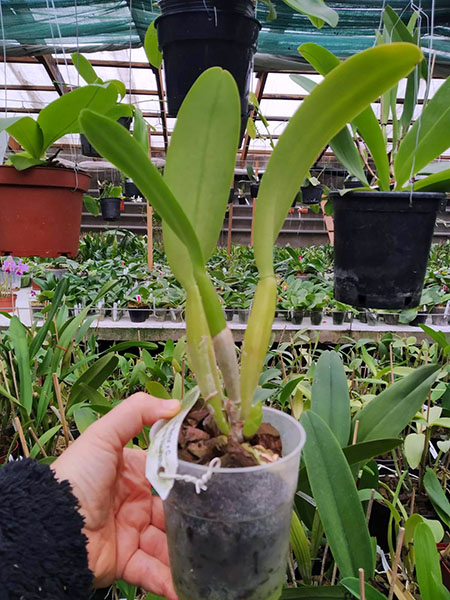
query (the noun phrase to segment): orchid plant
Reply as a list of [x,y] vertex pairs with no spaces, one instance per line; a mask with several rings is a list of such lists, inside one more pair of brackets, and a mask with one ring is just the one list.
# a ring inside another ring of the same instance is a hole
[[[428,165],[450,147],[450,76],[446,79],[433,96],[429,99],[430,69],[424,57],[408,76],[401,116],[397,116],[397,84],[380,95],[381,116],[379,121],[370,105],[347,125],[329,142],[335,155],[352,176],[361,182],[361,189],[430,191],[445,192],[450,191],[450,169],[445,169],[432,173]],[[415,11],[406,25],[390,6],[386,6],[382,16],[384,25],[383,30],[376,33],[377,44],[381,46],[400,41],[419,45],[420,31],[416,26],[419,14]],[[340,59],[323,47],[314,43],[304,43],[298,49],[299,53],[314,67],[319,74],[325,76],[340,65]],[[427,85],[422,114],[414,121],[414,111],[419,104],[418,91],[421,80]],[[307,77],[294,74],[291,79],[310,93],[316,84]],[[388,120],[392,120],[392,140],[388,140],[387,126]],[[371,177],[365,176],[368,171]],[[427,173],[426,177],[419,176]]]
[[309,170],[322,149],[347,123],[355,118],[374,100],[411,72],[422,59],[422,52],[414,44],[396,43],[369,49],[345,61],[330,73],[303,102],[284,130],[272,154],[260,186],[254,221],[254,253],[259,276],[239,363],[231,331],[228,327],[220,301],[205,266],[216,246],[226,210],[230,188],[233,180],[240,125],[240,103],[236,84],[231,75],[217,67],[205,71],[194,84],[181,107],[168,151],[163,178],[149,158],[146,148],[122,127],[106,117],[89,110],[83,111],[80,117],[81,129],[98,152],[134,181],[162,217],[165,251],[173,273],[186,290],[186,329],[190,363],[202,395],[221,431],[239,442],[254,435],[262,421],[262,406],[254,400],[272,331],[277,295],[277,285],[273,263],[273,246],[294,198]]
[[20,277],[29,271],[29,266],[22,262],[21,258],[17,264],[12,257],[7,257],[3,262],[1,267],[2,273],[2,279],[0,283],[0,296],[9,296],[12,294],[13,284],[13,280],[14,276]]

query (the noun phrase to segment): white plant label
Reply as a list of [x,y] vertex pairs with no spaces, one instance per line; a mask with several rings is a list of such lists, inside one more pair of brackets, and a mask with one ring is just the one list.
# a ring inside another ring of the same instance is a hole
[[182,423],[188,413],[198,400],[200,392],[197,386],[187,393],[182,401],[182,407],[180,412],[173,418],[169,421],[161,420],[155,423],[150,432],[150,437],[151,443],[147,454],[146,465],[146,477],[163,501],[167,498],[174,484],[174,477],[177,473],[178,465],[178,438]]

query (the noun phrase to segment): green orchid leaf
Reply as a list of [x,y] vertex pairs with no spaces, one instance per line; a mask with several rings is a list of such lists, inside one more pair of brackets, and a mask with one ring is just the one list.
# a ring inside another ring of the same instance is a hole
[[[261,276],[273,274],[272,248],[295,196],[320,151],[346,124],[350,122],[384,91],[389,89],[402,77],[406,76],[422,58],[422,52],[415,46],[403,43],[378,46],[357,54],[333,69],[303,102],[285,129],[271,156],[262,179],[255,211],[254,228],[254,245],[255,259]],[[330,105],[329,98],[335,99]]]
[[85,194],[84,196],[83,194],[83,203],[87,211],[93,215],[95,217],[99,216],[100,210],[100,206],[98,198],[93,197],[89,195]]
[[63,136],[69,133],[80,133],[79,121],[80,111],[85,108],[88,108],[99,113],[107,113],[116,104],[117,96],[117,91],[114,85],[110,85],[104,86],[95,84],[78,88],[62,96],[57,100],[46,106],[39,114],[37,121],[43,133],[43,151],[45,151],[56,141]]
[[400,144],[397,154],[394,160],[394,169],[396,181],[396,189],[402,188],[407,181],[445,151],[450,145],[450,77],[448,77],[424,108],[421,115],[410,129]]
[[[47,430],[43,435],[38,438],[41,446],[45,446],[61,429],[61,424],[59,424]],[[40,449],[37,443],[30,449],[30,457],[35,458],[39,455]]]
[[81,407],[73,410],[73,416],[78,430],[81,434],[92,424],[98,420],[97,416],[91,408],[87,407]]
[[104,82],[99,78],[91,64],[82,54],[78,53],[72,53],[71,56],[73,64],[79,74],[87,84],[100,84]]
[[[164,175],[164,180],[181,205],[187,217],[191,222],[201,247],[204,260],[208,260],[217,244],[228,203],[229,192],[233,182],[234,171],[240,124],[240,104],[236,83],[229,73],[219,68],[213,68],[203,73],[191,88],[180,109],[167,154]],[[192,267],[183,245],[168,224],[163,223],[164,246],[169,264],[176,278],[187,288],[192,282]]]
[[448,192],[450,189],[450,169],[446,169],[439,172],[430,175],[413,183],[413,191],[442,192]]
[[[125,84],[121,81],[116,79],[111,79],[104,83],[112,84],[115,87],[120,98],[121,99],[123,99],[126,94],[126,88]],[[126,106],[128,105],[123,105]]]
[[[192,226],[180,205],[156,168],[151,162],[146,152],[142,147],[125,128],[105,117],[89,110],[83,110],[80,116],[80,122],[83,132],[97,151],[116,166],[124,175],[131,178],[147,199],[151,199],[152,205],[155,209],[184,243],[190,254],[192,262],[203,269],[204,260],[198,239]],[[111,145],[111,139],[115,139],[116,143]]]
[[263,3],[267,5],[269,10],[267,18],[268,23],[269,22],[275,20],[277,17],[277,12],[275,6],[272,1],[273,0],[261,0]]
[[[340,584],[344,587],[355,597],[359,600],[361,600],[360,582],[358,578],[354,577],[347,577],[340,580]],[[364,587],[365,600],[386,600],[386,596],[377,590],[372,586],[369,583],[365,582]]]
[[414,548],[417,579],[422,600],[449,600],[450,594],[442,584],[442,576],[440,568],[439,554],[436,545],[433,534],[428,524],[423,522],[416,525],[414,536]]
[[29,156],[28,152],[20,152],[15,154],[10,155],[8,162],[14,166],[18,171],[22,171],[35,166],[46,165],[47,161],[44,159],[34,158]]
[[[355,177],[368,186],[369,186],[364,170],[364,165],[362,159],[351,134],[346,125],[330,142],[329,144],[339,162],[348,170],[351,175]],[[316,83],[304,76],[294,74],[290,76],[293,81],[305,89],[310,92],[316,87]]]
[[32,158],[37,159],[41,158],[43,150],[43,136],[42,131],[38,123],[32,118],[27,116],[17,121],[7,128],[8,133],[27,151]]
[[371,440],[367,442],[362,442],[343,447],[344,454],[347,460],[350,465],[355,464],[369,460],[377,456],[384,454],[397,447],[402,443],[402,440],[398,438],[384,438],[386,439]]
[[[365,142],[371,154],[376,166],[377,172],[378,184],[381,190],[389,190],[390,178],[389,164],[384,137],[378,120],[371,106],[369,106],[353,119],[352,124],[358,131]],[[298,51],[320,74],[324,76],[338,66],[341,62],[335,55],[323,47],[313,43],[306,43],[299,46]]]
[[45,323],[39,328],[30,345],[29,353],[31,361],[36,356],[37,352],[41,349],[51,325],[53,323],[53,319],[60,308],[62,300],[67,290],[68,284],[68,278],[62,278],[57,286],[51,303],[50,310],[47,315]]
[[144,40],[144,49],[148,60],[150,64],[157,69],[161,68],[163,58],[158,46],[157,32],[154,21],[149,25]]
[[358,441],[362,442],[384,437],[396,437],[411,421],[426,399],[430,388],[437,376],[439,369],[438,365],[427,365],[419,368],[409,375],[391,385],[373,399],[356,415],[355,419],[359,419],[358,436]]
[[30,357],[26,331],[25,327],[17,317],[13,316],[10,321],[9,328],[9,337],[14,350],[14,355],[17,362],[19,378],[19,397],[21,406],[23,406],[28,416],[31,415],[33,404],[33,395],[32,372],[30,368]]
[[450,503],[446,496],[446,495],[442,488],[438,478],[432,469],[427,468],[424,478],[424,486],[430,500],[439,516],[448,527],[450,527]]
[[365,517],[351,470],[337,440],[328,426],[320,416],[310,410],[302,415],[301,421],[306,431],[307,439],[303,452],[313,495],[317,505],[326,536],[334,558],[343,577],[357,577],[360,568],[364,569],[366,578],[370,578],[374,570],[374,560],[371,541]]
[[409,465],[412,469],[416,469],[420,463],[425,447],[425,435],[422,433],[412,433],[407,435],[404,442],[404,453]]
[[329,7],[321,0],[283,0],[283,2],[289,6],[295,11],[307,15],[310,20],[316,27],[320,28],[324,22],[335,28],[339,21],[338,13]]
[[338,354],[334,351],[324,351],[321,355],[315,369],[311,393],[311,410],[320,416],[327,424],[333,432],[342,447],[348,443],[350,431],[350,400],[346,375],[342,362]]
[[156,381],[151,381],[151,380],[146,382],[145,386],[148,393],[158,398],[166,399],[170,399],[171,395],[167,391],[162,384]]
[[105,115],[106,116],[116,122],[119,118],[126,117],[131,118],[133,115],[133,108],[131,105],[122,103],[121,105],[120,103],[113,106]]
[[9,127],[22,120],[27,118],[29,117],[9,117],[5,118],[0,118],[0,132],[7,130]]
[[75,382],[72,387],[71,390],[67,409],[81,402],[84,398],[85,394],[82,388],[82,384],[87,385],[92,389],[97,390],[115,370],[118,364],[118,358],[116,355],[106,354],[91,365]]
[[144,118],[141,110],[135,107],[134,116],[133,136],[136,140],[142,147],[148,155],[149,150],[149,146],[148,129],[147,123]]
[[[405,42],[418,45],[418,41],[414,36],[410,28],[414,21],[410,22],[409,27],[405,25],[398,14],[387,4],[382,15],[383,22],[391,41],[394,42]],[[428,77],[427,66],[427,60],[424,58],[419,65],[421,76],[426,82]]]
[[307,585],[311,585],[312,567],[311,555],[309,548],[309,542],[301,522],[295,511],[292,513],[292,519],[290,533],[290,541],[303,582]]

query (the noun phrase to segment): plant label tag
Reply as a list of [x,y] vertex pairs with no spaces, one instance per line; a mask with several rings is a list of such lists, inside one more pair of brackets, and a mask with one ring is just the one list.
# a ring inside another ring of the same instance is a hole
[[200,392],[197,386],[187,393],[182,401],[182,406],[181,410],[175,417],[168,421],[164,420],[160,420],[154,424],[150,432],[150,437],[151,443],[147,454],[146,465],[146,476],[150,483],[156,491],[162,500],[166,500],[173,486],[178,467],[178,438],[182,423],[188,413],[198,400]]

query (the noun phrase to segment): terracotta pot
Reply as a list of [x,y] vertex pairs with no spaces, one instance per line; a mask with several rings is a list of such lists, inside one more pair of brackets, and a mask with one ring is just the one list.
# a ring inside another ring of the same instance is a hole
[[0,166],[0,254],[24,257],[29,256],[56,257],[62,255],[75,257],[78,252],[82,207],[82,195],[88,190],[90,178],[87,174],[64,168],[37,167],[21,171],[9,166]]
[[14,311],[16,303],[17,294],[10,294],[12,295],[4,296],[0,296],[0,311],[11,313]]

